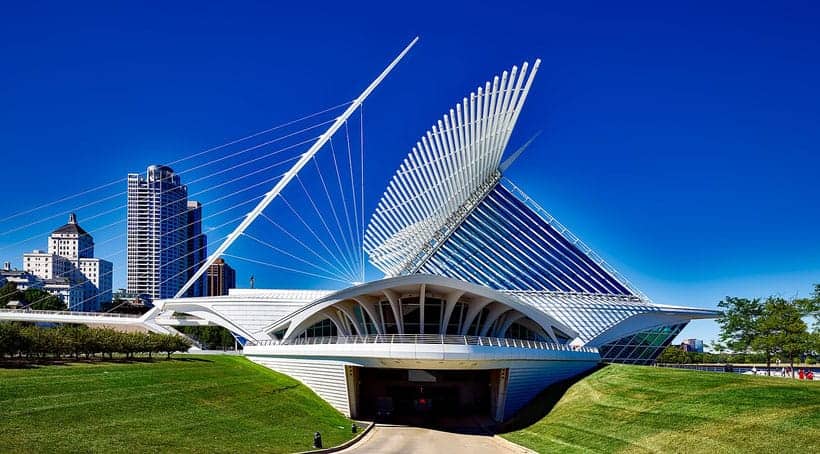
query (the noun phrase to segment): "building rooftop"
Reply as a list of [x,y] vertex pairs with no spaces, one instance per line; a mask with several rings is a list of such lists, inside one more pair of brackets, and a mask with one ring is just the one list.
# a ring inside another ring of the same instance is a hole
[[78,225],[75,213],[70,213],[69,216],[68,223],[60,227],[52,232],[54,234],[67,234],[88,235],[88,233]]

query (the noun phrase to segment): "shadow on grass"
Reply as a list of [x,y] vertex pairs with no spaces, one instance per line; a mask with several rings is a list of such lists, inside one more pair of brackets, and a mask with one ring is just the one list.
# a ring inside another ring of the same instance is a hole
[[[213,363],[213,360],[209,359],[202,358],[184,357],[172,357],[171,359],[172,361],[185,362],[194,362]],[[166,358],[162,358],[163,361]]]
[[82,358],[0,358],[0,369],[31,369],[48,366],[68,366],[82,364],[88,365],[121,364],[143,364],[173,362],[189,362],[212,363],[213,360],[202,358],[178,357],[172,357],[168,360],[163,356],[150,358],[146,357],[124,358],[126,357],[112,358],[102,357]]
[[520,430],[530,426],[542,419],[551,412],[554,407],[560,400],[571,386],[588,376],[608,366],[604,364],[599,364],[598,366],[578,375],[551,385],[540,393],[531,401],[518,411],[512,418],[505,422],[498,424],[493,428],[493,432],[497,434],[501,434]]

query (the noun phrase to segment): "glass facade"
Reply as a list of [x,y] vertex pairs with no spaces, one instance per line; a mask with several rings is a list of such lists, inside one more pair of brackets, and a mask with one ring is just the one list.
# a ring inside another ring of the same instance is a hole
[[609,362],[644,365],[651,364],[688,323],[683,323],[670,326],[664,326],[640,332],[599,347],[599,352],[603,360]]
[[495,186],[441,245],[420,267],[417,272],[442,275],[487,286],[495,289],[573,292],[619,295],[631,295],[629,290],[597,263],[592,260],[549,223],[540,217],[508,190],[499,184]]

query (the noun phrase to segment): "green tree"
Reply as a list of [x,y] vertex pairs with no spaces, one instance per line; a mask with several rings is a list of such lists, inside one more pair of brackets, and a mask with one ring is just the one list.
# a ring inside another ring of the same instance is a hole
[[16,284],[12,282],[6,282],[0,289],[0,307],[5,308],[8,303],[13,300],[18,300],[22,299],[22,293],[17,288]]
[[188,339],[182,336],[174,335],[162,335],[162,339],[159,342],[159,350],[167,354],[166,359],[170,359],[172,353],[179,351],[187,351],[192,345]]
[[12,356],[18,353],[21,348],[22,337],[19,324],[13,323],[5,323],[0,323],[0,357],[7,356],[5,355]]
[[658,357],[656,361],[660,363],[682,364],[687,362],[687,357],[686,353],[679,346],[671,345],[666,347],[662,353]]
[[41,289],[31,288],[24,291],[21,299],[31,310],[49,310],[60,311],[68,309],[65,304],[60,298]]
[[767,372],[771,362],[771,356],[776,355],[789,361],[793,372],[794,368],[794,358],[805,353],[809,347],[810,335],[807,330],[807,326],[802,319],[803,314],[795,301],[791,301],[778,297],[769,297],[763,307],[763,314],[757,321],[758,334],[752,343],[752,347],[766,354]]
[[752,299],[733,297],[727,297],[717,304],[722,309],[717,321],[721,329],[720,340],[725,343],[728,348],[736,352],[748,352],[752,347],[752,343],[758,335],[758,320],[763,314],[763,305],[760,299]]

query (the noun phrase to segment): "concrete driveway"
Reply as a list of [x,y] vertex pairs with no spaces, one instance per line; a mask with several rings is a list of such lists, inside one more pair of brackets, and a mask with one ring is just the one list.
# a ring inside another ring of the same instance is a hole
[[360,441],[355,445],[340,452],[348,454],[355,454],[376,453],[380,454],[397,453],[411,453],[482,454],[489,453],[519,454],[532,452],[513,444],[489,435],[469,433],[462,433],[428,428],[405,426],[377,425]]

